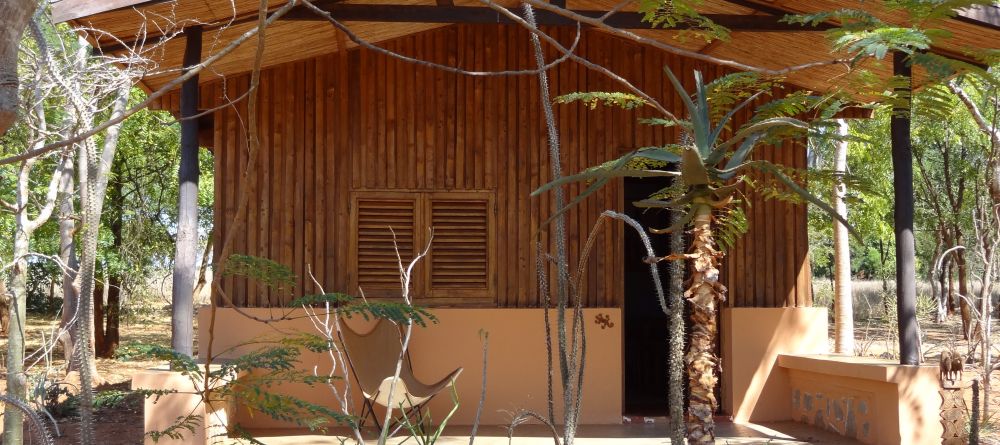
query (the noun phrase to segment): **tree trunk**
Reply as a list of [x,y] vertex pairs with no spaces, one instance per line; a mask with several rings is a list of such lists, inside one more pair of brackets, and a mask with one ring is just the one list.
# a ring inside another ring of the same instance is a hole
[[723,254],[716,249],[712,231],[712,207],[702,199],[694,202],[691,210],[694,214],[692,225],[690,284],[685,294],[691,308],[691,331],[689,348],[685,358],[689,377],[688,443],[714,443],[714,422],[713,417],[718,405],[714,390],[718,381],[717,371],[719,360],[715,352],[717,333],[717,305],[725,299],[726,288],[719,282],[718,263]]
[[212,258],[214,230],[208,234],[208,235],[199,270],[197,283],[193,292],[193,298],[196,303],[203,304],[208,300],[202,298],[205,287],[208,283],[207,278],[208,269],[211,263]]
[[62,344],[68,372],[78,371],[80,365],[73,352],[76,342],[76,335],[75,322],[79,305],[78,289],[74,284],[76,277],[76,272],[79,266],[73,238],[75,230],[75,210],[73,200],[75,167],[73,162],[69,162],[67,168],[60,182],[60,195],[58,225],[59,229],[59,258],[66,267],[62,272],[62,285],[63,301],[62,312],[59,326],[60,330],[59,339]]
[[[940,299],[939,306],[939,312],[937,322],[945,322],[950,312],[950,298],[946,274],[950,267],[946,264],[940,271],[936,271],[937,275],[936,277],[932,276],[931,287],[937,289],[938,297]],[[947,262],[947,258],[943,260]]]
[[[683,386],[684,368],[683,360],[684,356],[684,278],[686,270],[686,262],[682,259],[671,262],[670,269],[669,296],[670,301],[669,312],[669,337],[668,341],[669,355],[668,369],[669,375],[668,398],[670,422],[670,435],[671,443],[683,443],[686,431],[684,420],[684,390]],[[678,230],[670,234],[670,254],[680,256],[685,252],[684,231]],[[682,211],[674,208],[671,212],[671,225],[678,224],[682,219]]]
[[949,316],[954,314],[956,305],[954,272],[954,259],[949,259],[947,267],[947,294],[948,314]]
[[106,320],[104,346],[101,357],[108,358],[113,358],[120,343],[119,327],[121,299],[121,286],[122,284],[120,275],[116,273],[110,276],[108,284],[106,311]]
[[[835,353],[854,355],[853,308],[853,299],[851,275],[849,236],[846,226],[834,217],[833,222],[834,251],[835,303]],[[833,206],[836,211],[843,219],[847,220],[847,207],[844,199],[846,195],[846,186],[843,181],[838,180],[834,186],[833,195]],[[836,174],[841,175],[846,174],[848,142],[844,140],[836,144],[834,159],[834,169]],[[845,119],[839,119],[839,132],[842,137],[849,136],[849,128]]]
[[10,306],[11,300],[6,286],[2,279],[0,279],[0,337],[6,337],[8,334],[8,330],[10,322]]
[[[18,213],[18,223],[15,229],[13,255],[15,259],[11,274],[11,301],[7,356],[6,395],[10,396],[19,400],[26,400],[27,380],[24,371],[24,333],[26,325],[26,313],[27,261],[25,257],[29,252],[30,235],[27,231],[22,221],[27,218],[23,211]],[[17,410],[8,410],[4,416],[4,428],[1,444],[21,444],[23,439],[23,414]],[[18,203],[22,202],[19,196]]]
[[104,317],[106,288],[105,284],[107,279],[105,276],[102,281],[95,280],[93,299],[94,333],[94,350],[95,356],[101,357],[105,343]]
[[958,295],[960,314],[962,322],[963,339],[968,340],[972,339],[973,327],[972,311],[968,300],[971,296],[968,285],[968,269],[963,252],[955,252],[955,261],[958,271],[958,286],[959,288]]
[[[102,345],[98,352],[99,357],[112,358],[119,344],[119,329],[121,288],[123,280],[120,268],[112,267],[107,270],[107,283],[105,291],[105,316],[104,337]],[[122,205],[122,181],[116,178],[110,190],[110,199],[115,207],[112,219],[109,226],[112,236],[112,251],[120,253],[122,246],[122,233],[124,209]]]
[[18,52],[22,35],[39,2],[32,0],[5,0],[0,3],[0,137],[14,124],[17,119],[19,100],[18,92],[19,88],[18,67]]
[[[172,288],[172,306],[171,345],[176,352],[190,356],[193,354],[193,292],[195,285],[195,273],[197,252],[198,230],[197,198],[199,177],[198,152],[198,119],[191,118],[181,122],[181,149],[179,173],[178,229],[176,239]],[[181,90],[181,117],[191,117],[197,114],[198,100],[198,75],[183,83]],[[200,62],[201,42],[201,27],[189,27],[184,30],[186,42],[184,57],[184,67],[192,66]]]

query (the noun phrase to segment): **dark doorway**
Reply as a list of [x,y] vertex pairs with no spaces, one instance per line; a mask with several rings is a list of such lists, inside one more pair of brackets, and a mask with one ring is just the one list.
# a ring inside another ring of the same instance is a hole
[[[640,237],[633,229],[626,227],[624,241],[624,355],[623,374],[624,378],[623,409],[625,415],[664,416],[668,411],[667,393],[668,389],[668,334],[667,317],[660,307],[648,264],[642,262],[647,253]],[[645,228],[661,228],[669,226],[669,211],[664,209],[643,209],[635,207],[632,203],[646,198],[671,184],[669,178],[625,178],[624,185],[625,213],[635,219]],[[651,242],[657,255],[665,255],[669,249],[669,235],[651,235]],[[662,283],[665,289],[668,285],[668,271],[665,263],[659,267]]]

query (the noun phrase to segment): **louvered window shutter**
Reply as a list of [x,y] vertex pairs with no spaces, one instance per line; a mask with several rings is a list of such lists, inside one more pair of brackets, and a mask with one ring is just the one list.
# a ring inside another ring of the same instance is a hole
[[492,256],[491,228],[492,202],[488,193],[457,192],[428,193],[426,205],[429,225],[433,228],[433,241],[430,253],[428,274],[429,296],[436,299],[484,299],[491,296],[492,274]]
[[419,194],[373,193],[358,193],[353,207],[355,228],[354,233],[354,251],[356,262],[352,293],[357,291],[360,286],[366,297],[386,297],[399,298],[401,294],[399,263],[396,252],[397,245],[404,267],[413,259],[418,242],[416,230],[419,219]]

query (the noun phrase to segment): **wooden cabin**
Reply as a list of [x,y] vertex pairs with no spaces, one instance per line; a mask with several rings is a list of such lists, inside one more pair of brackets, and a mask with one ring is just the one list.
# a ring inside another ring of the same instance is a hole
[[[297,278],[293,289],[278,292],[250,280],[225,275],[222,286],[234,305],[263,313],[320,289],[383,298],[400,297],[395,241],[404,262],[430,241],[429,256],[416,268],[412,291],[416,304],[431,307],[443,320],[426,335],[458,346],[416,342],[416,353],[435,354],[445,367],[458,363],[474,376],[481,370],[474,327],[488,327],[499,344],[490,389],[509,396],[489,407],[535,406],[543,396],[537,386],[520,392],[517,379],[496,376],[517,371],[510,361],[540,365],[545,350],[524,346],[525,332],[540,333],[537,242],[549,253],[555,248],[550,229],[542,224],[555,210],[551,193],[532,198],[529,194],[550,180],[550,162],[537,76],[469,76],[387,56],[384,52],[470,71],[532,70],[535,66],[528,32],[472,0],[401,0],[397,6],[363,0],[343,3],[317,2],[382,52],[359,47],[330,24],[300,6],[268,28],[258,94],[260,152],[252,182],[242,180],[247,167],[247,93],[256,44],[253,38],[200,74],[199,110],[217,110],[200,121],[203,147],[215,155],[215,253],[230,230],[236,230],[233,252],[271,259],[291,267]],[[622,415],[665,413],[666,320],[654,298],[639,239],[619,222],[602,221],[578,291],[591,341],[584,422],[621,423]],[[711,80],[733,70],[693,58],[700,54],[773,69],[832,57],[821,28],[796,28],[778,21],[784,14],[874,5],[842,0],[791,2],[755,0],[706,0],[704,11],[734,30],[730,41],[707,43],[695,38],[679,39],[676,31],[648,29],[632,5],[614,16],[621,26],[690,51],[693,57],[683,57],[592,28],[582,27],[576,54],[616,72],[681,116],[685,112],[662,70],[671,69],[691,88],[695,69]],[[822,321],[825,336],[825,315],[792,310],[813,306],[805,206],[769,200],[747,192],[749,230],[727,254],[723,270],[729,308],[766,308],[802,320]],[[231,39],[255,25],[257,1],[235,0],[235,15],[228,3],[205,0],[88,2],[60,0],[52,4],[56,19],[108,32],[88,34],[96,47],[123,52],[145,23],[146,41],[156,43],[155,29],[179,31],[196,20],[203,27],[202,60],[218,52]],[[640,147],[678,141],[677,131],[638,123],[653,110],[627,111],[573,104],[555,106],[565,173],[576,172]],[[651,227],[668,226],[666,214],[639,211],[630,204],[667,185],[661,180],[615,180],[567,212],[570,262],[576,264],[601,211],[608,209],[629,213]],[[552,96],[581,91],[619,91],[623,88],[604,75],[568,60],[548,71]],[[724,319],[722,352],[752,371],[726,370],[722,387],[725,411],[735,414],[753,385],[755,362],[732,357],[740,335]],[[934,50],[950,56],[1000,31],[987,11],[972,11],[947,22],[954,35]],[[176,77],[184,51],[183,35],[155,47],[159,68],[143,79],[143,86],[152,92]],[[831,65],[791,73],[786,91],[798,88],[827,92],[845,67]],[[807,167],[803,140],[760,149],[759,156],[795,168]],[[545,31],[569,48],[578,29],[550,14],[539,14]],[[561,0],[561,4],[579,11],[605,11],[617,2],[598,0]],[[179,93],[162,96],[155,107],[179,113]],[[234,222],[239,195],[249,193],[247,215]],[[240,327],[217,334],[216,343],[235,344]],[[463,394],[478,394],[478,377],[467,377]],[[576,196],[587,184],[568,185],[568,197]],[[786,329],[781,317],[761,331]],[[874,11],[889,20],[900,20],[900,12]],[[667,237],[654,237],[660,253],[666,251]],[[889,73],[891,64],[874,62],[876,72]],[[546,44],[546,59],[552,61],[560,55]],[[795,337],[799,331],[784,331],[782,336]]]

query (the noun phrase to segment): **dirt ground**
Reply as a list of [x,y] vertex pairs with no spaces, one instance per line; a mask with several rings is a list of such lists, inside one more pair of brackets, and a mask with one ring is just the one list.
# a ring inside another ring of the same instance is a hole
[[[143,401],[141,395],[131,392],[130,387],[131,378],[136,372],[159,365],[159,361],[146,361],[133,358],[119,359],[98,358],[97,365],[101,384],[97,388],[97,397],[106,401],[96,412],[96,437],[100,438],[100,443],[110,445],[126,445],[141,444],[143,440]],[[61,346],[52,347],[49,354],[44,354],[43,342],[49,342],[58,323],[58,319],[29,316],[27,353],[33,376],[47,375],[50,380],[57,381],[71,393],[75,393],[79,378],[65,377],[65,361]],[[129,344],[148,343],[170,346],[170,310],[161,310],[131,324],[121,326],[121,352],[127,352]],[[60,399],[64,402],[51,413],[57,421],[58,435],[56,443],[60,445],[77,444],[77,430],[78,418],[72,410],[72,400],[68,405],[64,394]],[[0,391],[6,391],[6,381],[0,378]]]
[[[952,315],[943,323],[935,323],[929,318],[920,318],[922,359],[925,364],[937,365],[940,361],[941,352],[947,350],[957,352],[967,359],[970,343],[962,338],[961,321],[958,315]],[[895,325],[874,320],[856,323],[855,331],[856,351],[858,355],[889,359],[898,359],[898,336]],[[1000,444],[1000,371],[994,371],[991,376],[988,412],[980,427],[982,443]],[[975,364],[966,363],[963,375],[964,385],[969,389],[974,379],[982,381],[982,369],[980,365],[981,351],[978,346],[974,352]],[[994,333],[994,344],[991,361],[995,366],[1000,360],[1000,341]],[[972,393],[970,389],[965,392],[968,407],[972,405]],[[997,320],[993,320],[992,332],[996,333],[999,326]],[[832,323],[830,327],[831,351],[833,348],[833,328]]]
[[[105,404],[97,410],[97,435],[103,444],[112,445],[141,444],[143,437],[143,401],[140,395],[131,392],[129,386],[132,375],[141,370],[156,366],[159,362],[138,360],[127,357],[123,359],[98,359],[97,366],[104,383],[98,389],[98,394],[114,402]],[[920,321],[923,337],[922,350],[926,364],[936,364],[943,349],[952,349],[966,355],[968,347],[967,342],[960,340],[960,322],[956,316],[939,325],[926,318]],[[876,357],[895,358],[896,336],[894,325],[878,320],[864,320],[856,323],[855,334],[858,354]],[[162,310],[144,319],[121,328],[123,351],[127,352],[127,345],[140,342],[169,345],[169,310]],[[34,354],[37,361],[33,368],[38,374],[46,368],[44,357],[40,354],[43,339],[49,339],[58,320],[29,316],[29,354]],[[983,443],[1000,443],[1000,416],[995,414],[1000,412],[1000,372],[996,372],[991,380],[993,388],[999,388],[990,397],[990,418],[982,425]],[[78,418],[71,412],[65,413],[58,411],[52,414],[57,418],[60,436],[56,441],[59,445],[76,443]],[[64,363],[61,349],[57,346],[51,353],[48,367],[50,379],[62,376]],[[979,377],[980,370],[968,366],[965,375],[966,382]],[[0,379],[0,391],[5,389],[5,382]]]

